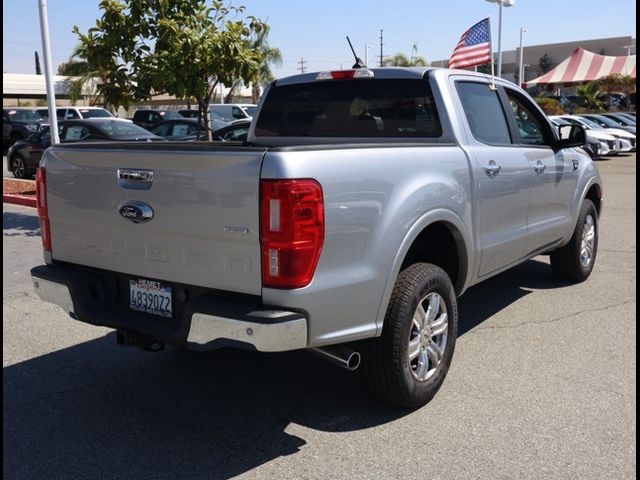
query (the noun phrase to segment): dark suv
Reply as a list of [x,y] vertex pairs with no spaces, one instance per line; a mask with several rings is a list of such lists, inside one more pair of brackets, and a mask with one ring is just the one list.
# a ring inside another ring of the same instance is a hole
[[168,110],[162,110],[142,109],[134,111],[133,123],[147,129],[160,122],[166,120],[177,119],[181,119],[185,118],[176,111]]
[[[9,146],[17,141],[21,140],[38,131],[41,125],[47,121],[34,109],[7,108],[3,110],[3,150],[9,148]],[[9,140],[9,144],[4,144],[5,140]]]

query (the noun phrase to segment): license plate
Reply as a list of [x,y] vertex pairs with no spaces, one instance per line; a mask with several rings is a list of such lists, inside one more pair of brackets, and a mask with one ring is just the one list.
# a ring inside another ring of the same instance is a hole
[[172,288],[156,281],[144,279],[132,279],[130,282],[130,309],[137,311],[168,318],[172,317]]

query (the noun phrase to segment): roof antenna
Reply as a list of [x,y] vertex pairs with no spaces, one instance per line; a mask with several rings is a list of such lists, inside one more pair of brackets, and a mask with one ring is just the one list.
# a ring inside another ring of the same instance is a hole
[[346,38],[348,42],[353,54],[356,61],[356,62],[352,67],[353,69],[362,68],[366,68],[366,66],[364,62],[358,57],[356,53],[348,36],[346,36]]

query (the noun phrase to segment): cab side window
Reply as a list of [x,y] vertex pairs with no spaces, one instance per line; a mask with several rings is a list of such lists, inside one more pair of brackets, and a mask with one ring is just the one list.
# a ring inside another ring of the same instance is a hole
[[472,82],[457,82],[456,85],[466,117],[473,135],[478,141],[494,145],[511,145],[512,141],[506,117],[497,91],[491,89],[488,84]]
[[69,119],[79,119],[80,117],[76,111],[72,109],[68,109],[67,111],[66,118]]
[[511,109],[511,113],[515,122],[520,138],[520,143],[524,145],[547,145],[548,143],[545,137],[545,129],[539,116],[533,107],[527,104],[524,99],[519,98],[513,91],[506,90],[507,95]]

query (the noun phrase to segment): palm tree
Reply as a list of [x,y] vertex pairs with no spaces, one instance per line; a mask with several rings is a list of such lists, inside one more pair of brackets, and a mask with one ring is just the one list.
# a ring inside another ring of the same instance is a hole
[[[256,104],[262,92],[262,88],[274,80],[274,77],[271,68],[273,66],[281,66],[283,57],[281,52],[278,48],[274,48],[269,45],[268,38],[270,26],[266,25],[251,41],[251,49],[260,50],[264,55],[265,60],[260,67],[257,80],[252,85],[252,102]],[[226,103],[231,103],[235,91],[241,82],[235,81],[225,99]]]
[[[82,44],[78,44],[73,50],[68,61],[60,64],[58,68],[58,74],[75,78],[69,80],[69,94],[70,98],[73,103],[82,97],[82,92],[87,86],[91,86],[95,87],[96,77],[100,81],[104,81],[105,76],[102,72],[93,70],[89,65],[87,60],[88,56],[86,46]],[[98,101],[98,97],[94,90],[90,104],[95,105]]]
[[265,59],[260,68],[258,81],[253,83],[252,88],[252,97],[253,103],[257,103],[260,96],[262,87],[273,81],[274,77],[270,66],[281,66],[283,58],[281,51],[277,48],[270,47],[268,40],[268,36],[270,27],[266,26],[255,38],[252,43],[253,48],[259,49],[264,53]]
[[586,108],[595,111],[604,111],[603,103],[600,99],[602,92],[597,82],[588,82],[588,83],[577,86],[576,90],[576,94],[582,99]]
[[609,93],[622,90],[625,95],[625,106],[629,111],[631,107],[630,100],[630,95],[636,88],[636,82],[634,78],[629,75],[617,74],[612,74],[600,80],[599,84],[604,92]]
[[425,66],[429,66],[427,61],[424,57],[416,55],[418,49],[417,44],[413,43],[411,51],[412,51],[410,58],[402,53],[398,53],[388,58],[384,62],[384,66],[398,66],[402,67]]

